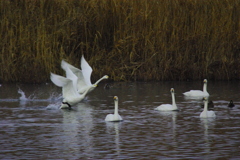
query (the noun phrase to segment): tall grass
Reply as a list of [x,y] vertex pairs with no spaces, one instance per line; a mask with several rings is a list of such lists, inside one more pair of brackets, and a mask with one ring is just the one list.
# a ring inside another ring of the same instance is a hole
[[87,60],[93,68],[93,79],[97,79],[103,75],[107,74],[115,81],[144,80],[144,81],[157,80],[172,80],[201,79],[205,78],[218,80],[223,79],[240,79],[240,0],[170,0],[153,0],[149,1],[145,0],[70,0],[2,0],[0,3],[0,15],[1,19],[0,28],[1,39],[0,40],[0,81],[7,82],[42,82],[49,81],[49,71],[54,72],[59,74],[63,74],[60,65],[61,60],[64,59],[78,67],[81,55],[84,54]]

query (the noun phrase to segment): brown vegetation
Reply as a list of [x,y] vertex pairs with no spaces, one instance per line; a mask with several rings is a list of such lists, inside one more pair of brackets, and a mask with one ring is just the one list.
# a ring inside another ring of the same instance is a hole
[[153,80],[170,80],[201,79],[205,78],[212,79],[240,79],[240,0],[234,0],[131,0],[1,0],[0,5],[1,28],[0,51],[0,81],[9,82],[42,82],[49,81],[49,75],[50,71],[63,75],[60,65],[61,60],[64,59],[78,67],[81,55],[84,54],[87,60],[93,68],[93,78],[95,79],[107,74],[115,81],[142,80],[146,81]]

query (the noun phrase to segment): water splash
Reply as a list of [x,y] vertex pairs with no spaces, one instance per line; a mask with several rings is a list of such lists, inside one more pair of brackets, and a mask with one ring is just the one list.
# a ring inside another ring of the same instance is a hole
[[60,108],[60,104],[50,104],[45,108],[48,110],[58,110]]
[[21,101],[27,101],[29,99],[27,98],[26,97],[26,96],[24,92],[19,88],[18,91],[19,94],[21,94],[21,98],[20,96],[19,99]]
[[55,102],[61,100],[63,99],[61,98],[63,98],[61,94],[56,94],[54,91],[53,93],[51,93],[50,97],[46,100],[53,102]]
[[35,93],[34,93],[27,97],[25,94],[24,90],[23,92],[19,87],[18,92],[21,96],[19,98],[20,101],[23,102],[29,101],[33,101],[40,102],[38,101],[44,102],[44,101],[48,102],[46,101],[52,102],[56,102],[62,99],[62,95],[60,94],[56,94],[55,92],[51,93],[52,94],[48,97],[50,98],[44,99],[40,99],[35,96]]

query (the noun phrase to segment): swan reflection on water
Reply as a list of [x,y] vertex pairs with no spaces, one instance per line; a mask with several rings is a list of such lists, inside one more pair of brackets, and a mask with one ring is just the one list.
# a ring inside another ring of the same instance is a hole
[[93,152],[93,143],[92,141],[93,137],[91,136],[91,132],[93,128],[92,107],[86,103],[80,103],[75,106],[74,105],[74,109],[70,110],[65,109],[61,110],[63,117],[63,122],[62,120],[63,126],[63,131],[65,136],[63,136],[63,142],[65,142],[65,150],[68,151],[72,152],[74,151],[78,152],[82,150],[86,153],[90,153],[89,154]]
[[121,128],[121,123],[123,122],[106,122],[106,125],[108,133],[110,133],[114,130],[115,135],[115,139],[114,139],[116,147],[116,153],[119,157],[120,156],[121,150],[119,144],[120,144],[119,141],[120,141],[119,136],[119,132]]
[[209,154],[210,152],[211,140],[209,140],[210,136],[209,138],[209,134],[208,130],[210,126],[211,127],[215,125],[215,119],[213,118],[200,118],[202,124],[204,128],[204,137],[205,145],[204,143],[205,147],[205,152]]
[[171,125],[172,133],[172,137],[174,144],[175,142],[175,147],[177,147],[177,142],[176,133],[177,129],[176,126],[176,122],[178,111],[167,111],[163,112],[159,112],[160,115],[166,117],[164,118],[170,117],[172,120]]

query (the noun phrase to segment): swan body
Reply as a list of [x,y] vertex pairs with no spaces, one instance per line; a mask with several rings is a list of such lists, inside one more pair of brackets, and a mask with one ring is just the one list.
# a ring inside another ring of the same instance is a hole
[[187,92],[182,93],[186,96],[191,97],[208,97],[209,95],[209,93],[207,91],[207,79],[204,79],[203,91],[199,90],[191,90]]
[[201,112],[200,117],[201,118],[208,118],[212,117],[212,118],[216,117],[215,112],[213,111],[208,111],[208,102],[206,97],[205,96],[203,100],[204,102],[204,110]]
[[[51,73],[50,79],[56,86],[61,87],[62,87],[63,100],[62,104],[60,108],[62,109],[65,108],[71,108],[71,106],[76,104],[83,100],[85,97],[87,93],[90,88],[83,93],[84,94],[79,94],[74,86],[76,86],[77,79],[76,75],[71,72],[70,69],[66,69],[68,70],[68,78],[62,77],[64,76],[57,75],[53,73]],[[92,88],[95,88],[96,86],[97,85],[93,85]]]
[[155,110],[164,111],[178,111],[178,108],[175,101],[174,90],[172,87],[170,91],[171,92],[172,98],[172,104],[163,104],[159,106],[156,108],[155,109]]
[[105,119],[105,121],[110,121],[115,122],[124,120],[122,118],[118,113],[118,97],[116,96],[114,96],[114,103],[115,107],[114,110],[114,114],[108,114]]

